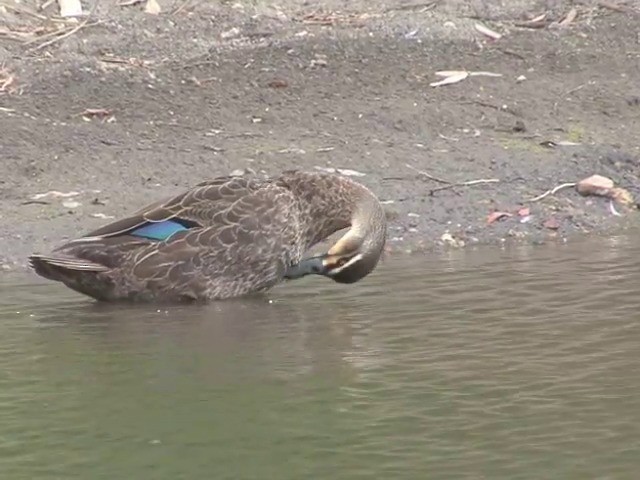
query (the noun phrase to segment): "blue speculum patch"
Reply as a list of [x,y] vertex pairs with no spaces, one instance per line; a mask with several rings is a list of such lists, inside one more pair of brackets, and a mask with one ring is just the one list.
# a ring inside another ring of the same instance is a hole
[[187,230],[187,227],[176,221],[172,220],[167,220],[165,221],[148,223],[128,233],[131,235],[146,238],[153,240],[162,241],[166,240],[176,233],[178,232]]

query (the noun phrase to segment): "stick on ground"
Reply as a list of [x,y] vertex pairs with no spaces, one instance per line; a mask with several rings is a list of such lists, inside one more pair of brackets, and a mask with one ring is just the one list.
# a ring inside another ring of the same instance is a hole
[[546,197],[550,195],[552,195],[563,189],[576,186],[576,183],[567,182],[569,183],[564,183],[557,186],[544,192],[542,194],[530,199],[529,201],[531,202],[535,202],[541,200]]

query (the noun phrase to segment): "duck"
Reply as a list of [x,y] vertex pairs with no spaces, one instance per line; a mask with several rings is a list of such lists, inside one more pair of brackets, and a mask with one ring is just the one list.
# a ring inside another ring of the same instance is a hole
[[[340,284],[352,284],[369,275],[376,267],[384,249],[387,233],[386,216],[380,201],[369,188],[347,176],[317,171],[287,170],[278,175],[263,179],[253,176],[224,176],[205,181],[175,196],[157,201],[128,216],[116,220],[54,249],[50,254],[34,254],[29,257],[30,267],[41,277],[58,282],[75,291],[102,302],[132,301],[137,302],[206,302],[265,292],[280,283],[314,275],[324,276]],[[339,231],[349,229],[332,245],[318,254],[305,256],[309,249]]]

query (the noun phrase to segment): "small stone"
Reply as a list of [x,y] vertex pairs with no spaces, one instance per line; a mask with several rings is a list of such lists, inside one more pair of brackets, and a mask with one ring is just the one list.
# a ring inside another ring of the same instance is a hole
[[591,195],[600,196],[607,196],[610,194],[610,190],[614,187],[614,181],[606,177],[596,174],[582,180],[576,184],[576,189],[579,194],[585,196]]
[[559,220],[555,217],[551,217],[543,222],[543,227],[552,230],[556,230],[560,228],[560,224]]

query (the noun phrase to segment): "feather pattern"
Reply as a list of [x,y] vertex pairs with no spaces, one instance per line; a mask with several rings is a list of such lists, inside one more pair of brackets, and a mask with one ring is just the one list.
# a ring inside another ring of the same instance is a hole
[[29,260],[36,272],[43,277],[61,282],[72,289],[99,300],[173,301],[222,299],[267,290],[283,280],[289,267],[298,263],[307,249],[340,229],[352,226],[343,239],[354,238],[370,251],[368,258],[371,270],[380,256],[386,233],[384,213],[374,195],[363,186],[345,177],[325,173],[289,171],[277,177],[265,180],[242,177],[221,177],[201,183],[180,195],[153,203],[129,216],[115,221],[61,246],[48,255],[32,255]]

